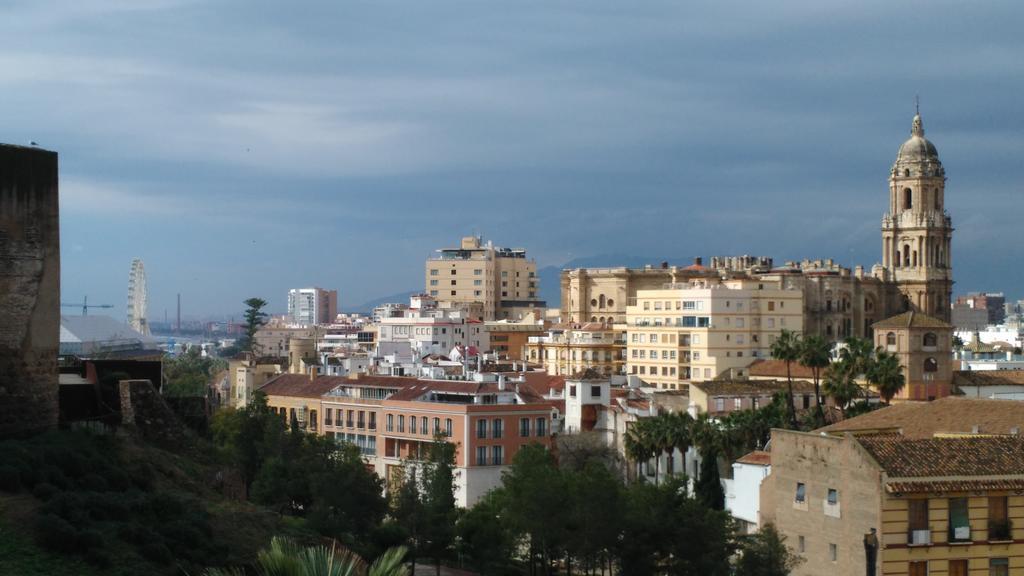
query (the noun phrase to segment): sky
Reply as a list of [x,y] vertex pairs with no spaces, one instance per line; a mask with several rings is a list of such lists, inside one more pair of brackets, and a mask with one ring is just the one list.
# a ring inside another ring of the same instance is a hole
[[184,318],[239,313],[245,297],[264,297],[274,312],[285,311],[287,288],[316,285],[337,289],[342,310],[388,294],[423,288],[423,260],[467,234],[480,234],[500,245],[526,248],[540,268],[605,254],[675,258],[682,264],[699,255],[756,254],[783,260],[830,257],[847,266],[880,261],[880,219],[887,206],[887,176],[900,144],[908,137],[918,93],[927,137],[936,145],[947,174],[946,207],[953,217],[955,293],[984,289],[1024,298],[1021,252],[1024,168],[1024,2],[905,2],[557,1],[418,1],[104,0],[98,1],[0,0],[0,141],[24,145],[31,141],[60,153],[63,300],[114,304],[113,315],[123,315],[131,259],[143,258],[148,273],[150,320],[161,321],[181,293]]

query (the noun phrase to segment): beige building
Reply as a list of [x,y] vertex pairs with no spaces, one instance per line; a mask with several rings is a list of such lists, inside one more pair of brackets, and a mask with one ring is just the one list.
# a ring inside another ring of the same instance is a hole
[[903,400],[932,400],[950,395],[952,386],[952,344],[953,326],[939,319],[921,313],[910,311],[874,324],[874,346],[894,354],[898,357],[904,373],[905,385],[895,398]]
[[237,408],[243,408],[251,402],[254,391],[273,378],[283,373],[287,366],[276,358],[254,358],[251,354],[245,353],[229,361],[228,375],[229,399],[225,405]]
[[636,375],[649,384],[662,389],[687,390],[687,382],[714,379],[729,371],[735,376],[742,376],[742,370],[756,359],[769,357],[771,345],[783,329],[799,333],[803,330],[803,293],[799,290],[782,288],[781,283],[756,279],[736,279],[721,281],[715,277],[639,291],[626,308],[626,373]]
[[529,337],[525,347],[525,360],[532,364],[541,365],[548,374],[553,375],[567,376],[590,370],[605,376],[624,374],[625,356],[625,346],[624,331],[612,325],[600,323],[585,323],[581,324],[556,325],[549,328],[545,335]]
[[868,573],[869,553],[873,551],[875,575],[1005,576],[1024,573],[1024,441],[1017,433],[1024,424],[1024,404],[1014,401],[968,399],[949,397],[934,402],[897,404],[809,433],[774,429],[771,444],[771,471],[760,488],[760,521],[773,523],[805,562],[793,571],[794,576],[860,576]]
[[257,354],[266,357],[284,358],[288,357],[290,339],[294,338],[303,339],[313,338],[315,333],[313,328],[291,328],[276,326],[264,326],[257,330],[254,337],[254,348]]
[[861,266],[846,269],[830,259],[786,263],[775,267],[770,258],[745,256],[739,257],[714,257],[707,267],[699,259],[694,265],[683,267],[663,265],[641,269],[605,268],[564,270],[561,279],[561,315],[564,322],[606,321],[621,322],[625,320],[627,303],[642,291],[702,278],[729,278],[740,275],[782,283],[783,288],[803,291],[803,328],[806,334],[817,334],[831,341],[840,341],[849,336],[870,337],[872,323],[909,310],[919,311],[949,322],[952,273],[950,252],[952,229],[951,219],[944,210],[944,172],[934,145],[925,139],[920,117],[914,116],[910,138],[901,145],[889,177],[889,208],[882,222],[882,263],[867,269]]
[[539,279],[537,278],[535,261],[526,258],[526,250],[495,247],[491,242],[483,244],[480,237],[464,237],[459,247],[440,249],[438,255],[426,261],[425,291],[443,306],[445,302],[460,303],[481,303],[484,310],[481,320],[516,319],[545,306],[538,296]]

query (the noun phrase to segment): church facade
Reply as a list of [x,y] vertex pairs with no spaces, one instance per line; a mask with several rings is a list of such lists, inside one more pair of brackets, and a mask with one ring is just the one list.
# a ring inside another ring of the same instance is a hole
[[618,268],[586,268],[563,270],[561,278],[561,317],[564,323],[599,322],[619,325],[626,322],[626,306],[636,298],[637,291],[660,288],[665,285],[713,277],[724,279],[740,277],[779,281],[784,288],[802,290],[804,298],[803,333],[820,335],[830,341],[840,341],[849,336],[872,337],[872,324],[906,311],[919,312],[950,322],[952,291],[952,220],[945,210],[945,173],[934,145],[925,138],[921,118],[918,114],[913,117],[910,138],[900,146],[889,176],[889,204],[881,225],[882,261],[867,270],[860,266],[850,269],[829,260],[791,262],[775,267],[770,258],[737,257],[713,258],[706,267],[700,260],[687,267],[662,265],[640,269]]

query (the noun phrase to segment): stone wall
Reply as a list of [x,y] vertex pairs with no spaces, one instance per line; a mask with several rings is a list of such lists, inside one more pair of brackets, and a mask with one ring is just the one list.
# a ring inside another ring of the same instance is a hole
[[134,427],[143,438],[157,443],[176,447],[185,445],[188,438],[188,434],[183,424],[149,380],[122,380],[119,384],[120,390],[121,420],[123,425]]
[[58,188],[58,162],[57,153],[39,149],[0,144],[0,438],[36,432],[56,426],[58,380],[57,363],[60,323],[60,274]]

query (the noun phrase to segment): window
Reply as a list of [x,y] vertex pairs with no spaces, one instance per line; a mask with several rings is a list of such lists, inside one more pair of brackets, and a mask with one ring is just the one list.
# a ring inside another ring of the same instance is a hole
[[519,431],[520,437],[529,437],[530,431],[530,418],[520,418],[520,424]]
[[449,437],[453,436],[453,423],[452,419],[445,419],[445,435]]
[[959,559],[957,560],[950,560],[949,563],[948,576],[968,576],[968,561],[965,559]]
[[434,276],[438,275],[439,271],[438,269],[431,269],[430,271],[430,275],[433,276]]
[[492,446],[492,465],[503,465],[503,446]]
[[332,416],[333,410],[334,409],[329,408],[326,408],[325,417],[325,425],[329,426],[333,424]]
[[837,544],[833,543],[829,543],[829,557],[832,562],[836,562],[838,555]]
[[938,366],[937,362],[935,358],[930,357],[925,359],[923,367],[924,372],[938,372]]
[[394,431],[394,417],[392,414],[388,414],[386,420],[386,431],[390,431],[388,432]]
[[948,503],[949,515],[949,528],[948,541],[953,542],[971,541],[971,533],[969,521],[968,504],[968,498],[950,498]]
[[496,439],[502,438],[503,432],[503,419],[494,419],[492,423],[492,437]]
[[570,388],[570,397],[574,398],[577,397],[576,385],[571,385]]
[[909,563],[909,569],[908,576],[928,576],[928,565],[927,561],[913,561]]
[[410,432],[414,434],[417,432],[417,417],[415,416],[410,416],[409,420],[410,424]]
[[912,499],[908,501],[908,543],[921,545],[930,544],[930,530],[929,523],[928,500],[921,498],[919,499]]
[[438,280],[436,279],[431,279],[430,282],[430,286],[437,286],[438,284]]
[[798,536],[798,552],[800,553],[804,553],[806,549],[805,537],[803,535],[799,535],[801,536]]
[[366,421],[365,420],[365,411],[358,411],[356,424],[357,428],[365,428]]
[[1007,509],[1007,496],[991,496],[988,500],[989,509],[988,512],[989,531],[988,538],[991,541],[1004,541],[1012,539],[1011,532],[1011,524],[1008,518]]
[[428,425],[428,418],[425,416],[421,418],[421,426],[420,430],[421,434],[425,435],[429,434]]
[[734,410],[740,410],[742,407],[742,399],[740,398],[734,398],[734,407],[733,405]]
[[798,482],[796,487],[795,498],[795,502],[802,503],[806,501],[806,488],[804,483]]
[[440,419],[435,417],[433,420],[433,433],[436,435],[441,433],[440,423]]
[[896,337],[895,333],[891,332],[889,332],[886,336],[886,345],[889,346],[896,346],[897,340],[896,342]]
[[911,209],[913,204],[912,199],[912,192],[911,188],[905,188],[903,192],[903,209]]
[[601,387],[600,385],[592,385],[591,388],[591,398],[601,398],[602,394]]
[[540,437],[546,436],[547,423],[547,419],[543,417],[536,419],[536,427],[535,431],[537,436]]
[[989,561],[989,576],[1010,576],[1008,558],[991,558]]
[[478,419],[477,422],[477,438],[487,438],[487,421],[484,419]]
[[838,504],[838,491],[830,487],[827,492],[827,503],[833,506]]
[[398,420],[398,432],[404,432],[405,430],[405,416],[403,415],[399,415]]
[[483,466],[487,465],[487,447],[482,446],[477,448],[476,459],[476,464],[479,466]]
[[724,398],[716,398],[715,401],[715,411],[720,412],[724,411],[724,405],[725,401]]
[[377,426],[376,425],[376,413],[371,411],[369,414],[368,426],[369,430],[376,430]]

